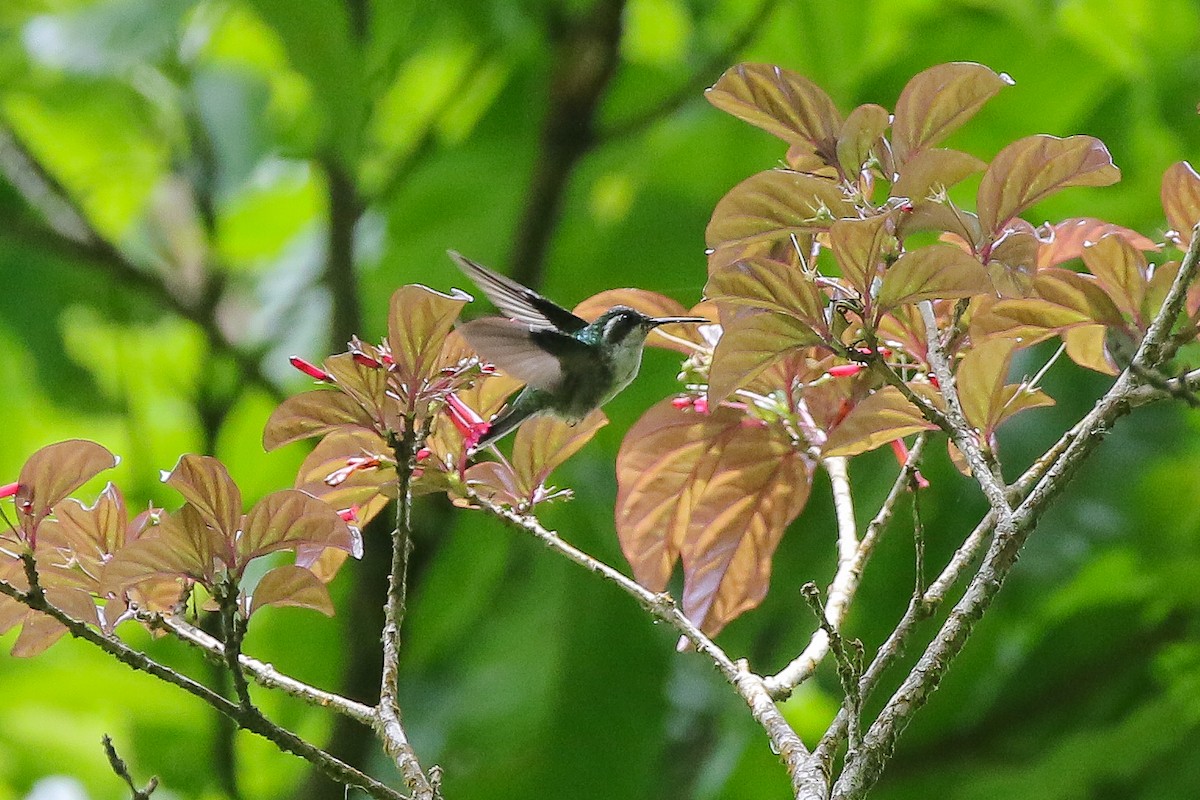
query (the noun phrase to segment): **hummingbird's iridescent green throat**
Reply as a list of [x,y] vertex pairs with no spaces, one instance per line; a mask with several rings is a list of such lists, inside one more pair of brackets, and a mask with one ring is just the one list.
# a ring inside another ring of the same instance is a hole
[[472,320],[459,329],[481,358],[495,364],[502,371],[527,384],[492,420],[488,431],[475,446],[475,451],[494,443],[532,416],[548,413],[574,424],[622,391],[637,375],[646,338],[656,326],[673,323],[710,323],[703,317],[651,317],[627,306],[615,306],[590,323],[517,282],[492,271],[454,251],[448,251],[452,259],[505,316]]

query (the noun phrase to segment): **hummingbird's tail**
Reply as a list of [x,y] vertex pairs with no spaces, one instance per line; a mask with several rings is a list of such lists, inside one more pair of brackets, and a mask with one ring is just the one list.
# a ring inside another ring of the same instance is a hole
[[538,410],[515,404],[511,404],[505,408],[491,421],[489,429],[471,449],[471,452],[476,452],[489,446],[513,431]]

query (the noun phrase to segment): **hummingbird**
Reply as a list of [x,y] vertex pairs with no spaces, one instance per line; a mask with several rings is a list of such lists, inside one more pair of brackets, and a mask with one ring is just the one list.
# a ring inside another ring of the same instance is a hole
[[497,273],[451,250],[449,256],[506,317],[481,318],[461,325],[460,331],[480,357],[495,364],[504,372],[527,384],[492,418],[489,428],[472,450],[479,450],[497,441],[531,417],[548,413],[574,425],[628,387],[639,371],[645,339],[653,329],[663,324],[682,323],[709,324],[704,317],[651,317],[623,304],[609,309],[590,323],[510,278]]

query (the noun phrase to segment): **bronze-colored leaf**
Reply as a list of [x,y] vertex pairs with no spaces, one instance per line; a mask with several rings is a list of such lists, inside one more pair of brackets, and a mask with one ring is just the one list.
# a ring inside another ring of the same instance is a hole
[[[575,306],[573,313],[586,320],[593,321],[607,310],[617,305],[625,305],[652,317],[683,316],[692,315],[689,310],[676,300],[656,292],[632,288],[605,290]],[[655,328],[647,338],[646,344],[673,350],[689,355],[695,351],[696,347],[688,346],[687,341],[699,347],[703,341],[697,332],[695,324],[671,324]]]
[[841,126],[840,116],[831,99],[820,87],[801,75],[773,65],[746,63],[729,68],[705,94],[706,99],[714,106],[772,134],[791,144],[801,145],[822,155],[826,163],[830,163]]
[[[338,389],[349,396],[360,406],[362,417],[368,420],[371,426],[382,429],[390,417],[388,409],[392,405],[386,398],[388,374],[385,368],[368,366],[361,363],[349,352],[334,355],[325,359],[324,368],[335,380]],[[419,386],[410,390],[410,394],[403,399],[408,401]]]
[[251,559],[280,550],[293,549],[299,545],[339,548],[361,558],[363,541],[358,530],[347,525],[330,506],[315,497],[295,489],[275,491],[261,499],[246,516],[243,532],[237,543],[239,563],[243,565]]
[[[499,504],[516,508],[529,500],[517,483],[516,475],[509,464],[495,461],[485,461],[470,466],[465,473],[465,482],[479,496]],[[458,505],[466,505],[467,501],[461,498],[454,501]]]
[[1108,325],[1121,325],[1124,321],[1119,309],[1093,276],[1061,268],[1048,268],[1040,271],[1034,282],[1034,294],[1040,298],[1077,313],[1087,320]]
[[286,444],[306,438],[324,435],[344,426],[372,428],[374,421],[353,397],[340,391],[322,390],[312,390],[286,398],[272,413],[265,426],[263,436],[263,447],[269,451]]
[[721,306],[722,335],[715,348],[709,375],[708,400],[710,407],[714,407],[781,357],[798,349],[822,343],[821,338],[804,322],[792,316],[732,306]]
[[586,445],[600,428],[608,424],[607,416],[599,409],[594,409],[582,422],[572,425],[550,416],[540,416],[523,424],[517,431],[512,452],[511,463],[517,478],[518,486],[529,500],[536,501],[536,494],[549,478],[551,472]]
[[189,454],[182,455],[172,471],[163,475],[163,481],[180,493],[204,521],[228,541],[232,542],[241,526],[242,500],[240,491],[231,478],[224,464],[214,457]]
[[664,589],[677,559],[683,559],[685,578],[683,604],[685,613],[711,636],[739,614],[759,603],[767,590],[773,553],[788,524],[798,515],[807,500],[812,478],[811,465],[777,429],[743,426],[744,414],[726,407],[716,407],[710,415],[678,411],[667,399],[648,410],[625,438],[617,460],[618,492],[616,523],[621,545],[638,581],[652,590]]
[[[1142,318],[1146,320],[1154,319],[1160,309],[1176,277],[1181,266],[1181,261],[1171,261],[1154,267],[1150,275],[1143,301]],[[1189,305],[1189,311],[1193,310],[1195,306]]]
[[903,89],[896,105],[892,127],[893,152],[898,162],[905,162],[915,153],[935,145],[972,117],[984,103],[1013,81],[1003,73],[998,74],[980,64],[960,62],[934,66],[914,76]]
[[843,278],[858,291],[860,298],[865,298],[870,295],[876,278],[882,273],[884,252],[895,249],[896,243],[890,230],[888,215],[879,215],[862,219],[844,219],[836,221],[829,230],[830,247],[837,261]]
[[827,229],[832,220],[852,215],[852,209],[838,184],[832,181],[789,170],[775,169],[758,173],[733,187],[716,205],[706,231],[706,242],[709,249],[735,244],[741,245],[785,239],[791,235]]
[[812,278],[796,266],[764,257],[751,257],[711,271],[705,290],[706,298],[723,306],[735,306],[793,316],[819,331],[826,329],[824,311],[826,298],[817,288]]
[[885,273],[877,300],[878,308],[885,311],[900,305],[914,303],[924,300],[968,297],[989,292],[991,287],[986,270],[975,258],[953,244],[934,244],[906,252]]
[[1163,176],[1161,190],[1161,200],[1167,222],[1176,233],[1176,240],[1181,248],[1186,248],[1190,245],[1193,227],[1200,221],[1200,177],[1190,163],[1181,160],[1168,168]]
[[1062,189],[1074,186],[1107,186],[1119,180],[1120,174],[1104,144],[1094,137],[1081,135],[1062,138],[1046,135],[1035,135],[1020,139],[1004,148],[989,165],[982,179],[977,195],[977,210],[984,231],[997,233],[1013,218],[1037,202]]
[[1014,219],[1005,229],[988,250],[987,271],[992,287],[1000,297],[1027,297],[1032,293],[1037,267],[1037,257],[1040,245],[1030,225],[1023,220]]
[[1040,390],[1030,389],[1023,384],[1005,384],[1013,355],[1019,346],[1013,339],[994,338],[977,344],[962,359],[957,374],[957,385],[964,413],[971,425],[980,431],[984,441],[990,441],[996,429],[1003,421],[1019,411],[1053,404],[1054,400]]
[[218,569],[232,565],[233,558],[226,540],[206,523],[206,518],[190,504],[186,504],[178,511],[173,513],[151,532],[126,545],[118,551],[105,567],[101,582],[102,594],[120,594],[145,580],[179,576],[198,581],[212,589]]
[[15,657],[27,658],[39,655],[55,643],[67,632],[67,628],[51,617],[33,611],[25,619],[21,631],[10,653]]
[[388,338],[395,364],[395,375],[400,384],[408,387],[411,397],[436,373],[439,357],[445,338],[453,326],[466,302],[473,298],[458,289],[447,295],[418,284],[411,284],[398,288],[390,298],[388,325]]
[[284,565],[272,569],[263,575],[251,596],[250,615],[260,608],[267,605],[299,607],[313,609],[327,616],[333,616],[334,608],[327,587],[311,571],[303,567],[292,565]]
[[[386,442],[375,432],[359,428],[348,428],[335,431],[324,437],[304,461],[298,471],[294,488],[319,498],[331,508],[338,510],[357,507],[356,524],[361,528],[383,509],[389,498],[395,495],[396,473],[392,465],[385,461],[381,467],[348,470],[352,459],[362,458],[371,459],[391,457],[391,451]],[[327,482],[334,475],[333,484]]]
[[[919,411],[896,387],[886,385],[858,403],[831,433],[822,448],[822,457],[851,456],[871,450],[905,436],[925,430],[935,430],[936,426],[924,418]],[[927,384],[910,384],[913,390],[932,400],[934,391]]]
[[1141,313],[1148,285],[1148,264],[1142,253],[1122,237],[1114,235],[1107,235],[1083,249],[1083,260],[1090,273],[1096,277],[1115,305],[1137,323],[1142,324]]
[[19,508],[26,508],[25,516],[29,521],[31,531],[47,515],[52,507],[102,471],[116,466],[118,459],[103,446],[89,440],[73,439],[48,445],[38,450],[25,462],[18,476],[18,490],[14,498]]
[[920,204],[936,192],[957,184],[969,176],[986,168],[987,163],[963,151],[941,148],[931,148],[918,151],[899,167],[899,175],[891,190],[892,197],[908,197],[915,204]]
[[1066,219],[1056,224],[1045,223],[1036,230],[1039,243],[1037,262],[1039,268],[1054,266],[1082,256],[1085,245],[1098,241],[1107,234],[1121,237],[1138,250],[1147,251],[1158,251],[1160,246],[1138,232],[1095,218],[1085,217]]
[[1062,334],[1066,354],[1072,361],[1080,366],[1110,376],[1116,376],[1119,372],[1105,345],[1107,328],[1101,325],[1082,325],[1066,330]]
[[858,107],[851,112],[846,119],[837,138],[836,149],[837,158],[845,177],[852,179],[860,173],[872,150],[890,123],[889,113],[884,107],[874,104],[866,104]]
[[[60,546],[69,550],[75,558],[84,560],[88,565],[100,563],[103,555],[114,553],[124,545],[128,523],[128,517],[123,497],[115,485],[109,482],[92,506],[85,506],[80,502],[69,499],[58,504],[54,509],[58,528],[62,538]],[[39,540],[46,540],[46,534],[42,533]]]

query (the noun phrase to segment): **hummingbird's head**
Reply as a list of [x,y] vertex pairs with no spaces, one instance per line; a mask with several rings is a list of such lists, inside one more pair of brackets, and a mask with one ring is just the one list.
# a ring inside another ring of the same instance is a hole
[[710,321],[699,317],[651,317],[627,306],[618,305],[610,309],[600,316],[593,324],[600,332],[600,339],[606,345],[614,347],[622,345],[642,345],[651,330],[665,324],[692,322],[702,324]]

